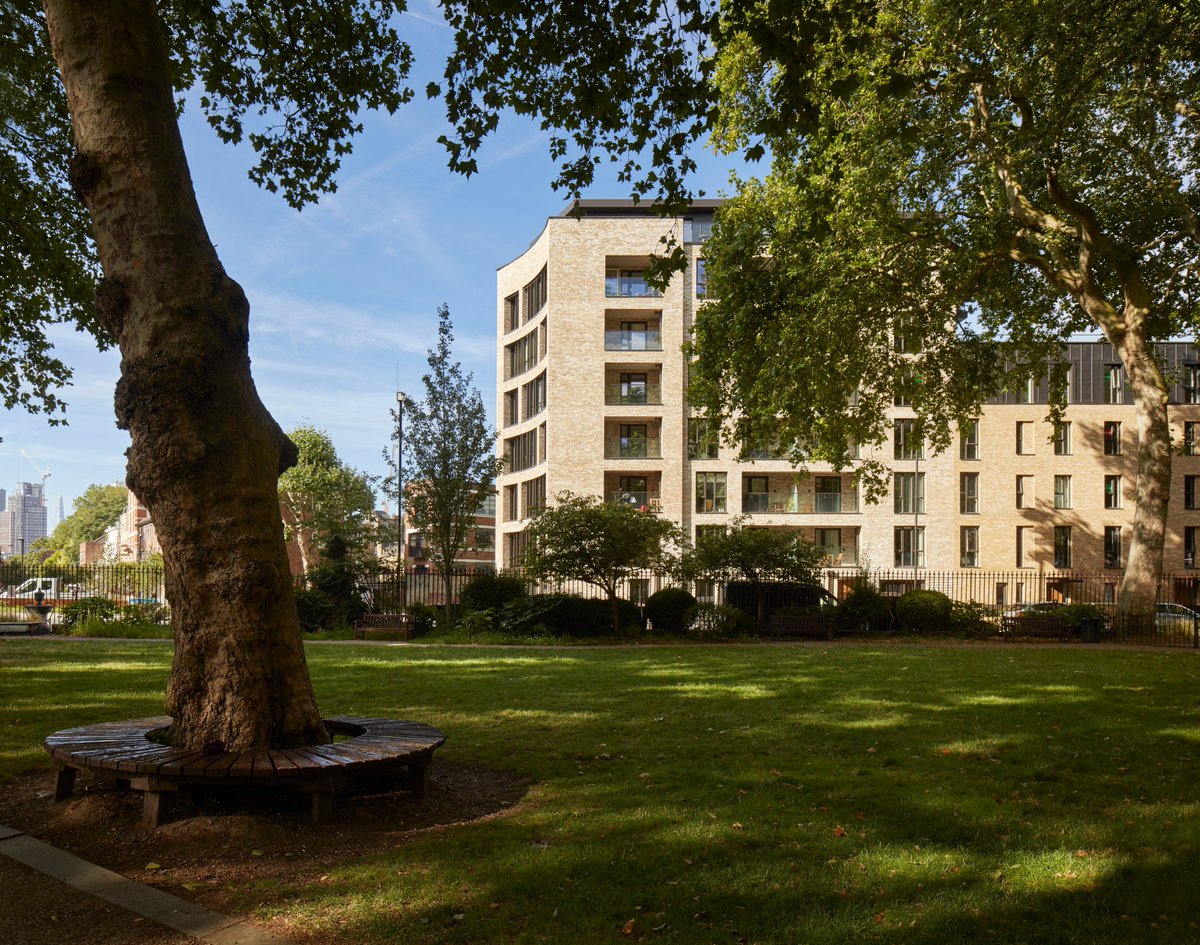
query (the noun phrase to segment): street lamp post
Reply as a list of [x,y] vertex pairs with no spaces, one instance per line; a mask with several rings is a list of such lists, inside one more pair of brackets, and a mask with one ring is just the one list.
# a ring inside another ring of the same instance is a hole
[[404,507],[403,484],[403,415],[406,397],[402,391],[396,391],[397,412],[397,463],[396,467],[397,485],[397,523],[398,535],[397,558],[397,578],[399,586],[401,612],[405,612],[407,600],[404,563],[405,559],[404,536]]

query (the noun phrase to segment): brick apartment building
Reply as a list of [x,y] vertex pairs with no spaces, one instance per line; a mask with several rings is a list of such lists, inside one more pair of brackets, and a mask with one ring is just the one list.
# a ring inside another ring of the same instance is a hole
[[[526,252],[498,270],[497,400],[501,433],[499,448],[510,460],[498,482],[497,563],[504,568],[520,562],[529,516],[563,489],[654,509],[691,533],[745,512],[756,526],[792,529],[825,548],[830,567],[905,568],[920,572],[971,570],[1028,573],[1067,569],[1111,572],[1115,588],[1127,555],[1137,463],[1135,411],[1120,362],[1106,342],[1071,343],[1064,354],[1070,364],[1069,403],[1061,428],[1047,422],[1047,383],[1033,377],[1025,390],[988,399],[975,425],[959,431],[958,448],[936,456],[920,454],[911,436],[912,409],[893,408],[894,440],[863,451],[862,458],[880,458],[893,469],[891,493],[878,505],[861,500],[851,474],[816,462],[803,474],[763,450],[740,462],[738,445],[707,443],[686,402],[683,344],[706,293],[702,252],[718,201],[697,201],[684,218],[664,219],[627,201],[581,201],[579,220],[565,213],[551,218]],[[1172,385],[1169,416],[1180,454],[1175,458],[1165,568],[1169,572],[1196,568],[1200,523],[1200,353],[1192,344],[1171,342],[1158,348]],[[682,238],[689,266],[660,294],[646,284],[643,273],[667,232]],[[995,604],[1021,600],[1020,589],[1004,584],[987,593]]]

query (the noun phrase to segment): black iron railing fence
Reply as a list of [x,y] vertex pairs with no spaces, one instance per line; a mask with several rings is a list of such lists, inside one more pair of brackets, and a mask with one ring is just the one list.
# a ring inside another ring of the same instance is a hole
[[[1008,571],[957,570],[939,571],[905,568],[865,572],[854,569],[830,569],[822,573],[821,583],[834,597],[845,598],[856,581],[866,580],[890,600],[914,588],[937,590],[959,603],[973,603],[1000,627],[1006,619],[1030,610],[1048,612],[1067,604],[1087,604],[1096,607],[1105,619],[1105,638],[1114,642],[1154,645],[1200,646],[1200,570],[1163,574],[1158,593],[1159,607],[1154,619],[1122,620],[1116,613],[1121,574],[1113,571],[1066,571],[1023,569]],[[157,603],[167,605],[162,567],[133,564],[103,564],[88,566],[36,567],[0,562],[0,621],[24,619],[37,591],[56,609],[85,597],[104,597],[120,605]],[[375,612],[397,612],[402,603],[441,606],[447,598],[443,578],[434,571],[413,569],[402,575],[385,570],[356,579],[366,604]],[[621,585],[621,595],[640,605],[654,592],[675,583],[669,576],[649,571],[631,574]],[[597,588],[581,581],[527,582],[531,592],[602,596]],[[724,604],[727,583],[735,574],[723,578],[692,582],[689,588],[702,602]],[[450,602],[457,605],[462,587],[477,572],[464,568],[451,574]],[[770,608],[786,604],[786,594],[770,594]]]

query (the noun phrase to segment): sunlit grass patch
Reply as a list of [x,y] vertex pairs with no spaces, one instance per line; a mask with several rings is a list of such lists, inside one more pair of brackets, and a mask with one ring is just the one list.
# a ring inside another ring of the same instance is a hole
[[[398,848],[372,850],[291,888],[271,881],[232,891],[241,908],[281,919],[298,941],[388,943],[675,941],[680,942],[839,943],[1189,943],[1200,940],[1194,882],[1200,874],[1200,716],[1192,655],[1035,647],[694,647],[538,649],[362,647],[315,643],[307,651],[323,712],[399,716],[434,723],[448,734],[438,759],[512,770],[532,785],[524,800],[505,817],[421,835]],[[39,740],[58,727],[159,712],[171,650],[154,644],[16,640],[0,647],[0,772],[11,774],[44,759]]]

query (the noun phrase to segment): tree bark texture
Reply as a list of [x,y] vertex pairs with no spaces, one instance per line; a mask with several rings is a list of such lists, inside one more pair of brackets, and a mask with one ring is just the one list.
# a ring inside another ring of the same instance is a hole
[[104,277],[97,290],[97,308],[123,354],[115,404],[118,424],[131,433],[126,482],[149,509],[161,541],[166,567],[166,592],[173,611],[175,653],[165,706],[174,719],[172,743],[196,749],[219,741],[227,751],[296,746],[326,742],[305,660],[283,537],[276,483],[280,472],[295,462],[295,449],[262,405],[251,379],[248,351],[248,303],[240,287],[226,275],[208,236],[197,205],[177,123],[165,45],[153,0],[44,0],[51,44],[66,89],[76,144],[70,179],[90,212]]
[[1171,440],[1167,407],[1169,392],[1160,368],[1149,345],[1142,339],[1125,334],[1116,346],[1134,396],[1139,461],[1136,485],[1136,505],[1130,545],[1117,610],[1123,614],[1148,616],[1151,620],[1156,610],[1161,580],[1172,467]]

